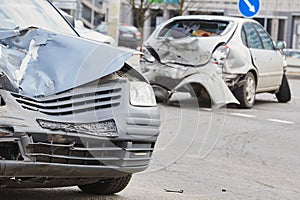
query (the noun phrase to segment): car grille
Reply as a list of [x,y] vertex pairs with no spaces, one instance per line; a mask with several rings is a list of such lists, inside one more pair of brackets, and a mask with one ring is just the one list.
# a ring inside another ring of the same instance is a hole
[[27,145],[26,151],[26,155],[36,162],[68,164],[83,165],[95,165],[127,167],[148,165],[152,153],[154,149],[154,142],[119,141],[115,141],[100,139],[86,139],[67,135],[63,136],[59,135],[43,134],[39,134],[33,133],[32,135],[33,141]]
[[115,107],[119,105],[121,100],[121,94],[122,90],[120,82],[115,81],[111,81],[110,83],[94,85],[87,86],[83,86],[79,88],[74,89],[58,94],[45,97],[35,98],[26,97],[16,93],[12,93],[18,103],[25,109],[36,111],[49,115],[53,115],[57,116],[64,115],[70,115],[76,113],[80,113],[89,111]]

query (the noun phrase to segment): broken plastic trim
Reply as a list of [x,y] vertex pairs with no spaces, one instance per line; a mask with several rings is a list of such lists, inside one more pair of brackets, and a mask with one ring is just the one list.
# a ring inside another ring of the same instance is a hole
[[37,119],[37,121],[42,128],[53,130],[59,130],[67,132],[85,133],[97,136],[106,137],[117,137],[118,133],[116,124],[114,120],[109,120],[97,122],[87,123],[76,123],[58,122],[39,119]]

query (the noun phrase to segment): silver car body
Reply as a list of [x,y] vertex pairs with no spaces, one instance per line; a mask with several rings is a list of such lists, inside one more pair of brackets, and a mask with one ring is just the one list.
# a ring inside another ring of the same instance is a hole
[[[160,117],[159,112],[152,89],[147,80],[139,73],[125,62],[133,54],[111,45],[81,38],[55,9],[49,0],[25,0],[19,1],[1,0],[0,5],[0,13],[6,16],[1,18],[0,41],[0,172],[0,187],[53,187],[90,184],[105,180],[131,176],[132,173],[143,171],[147,168],[159,133]],[[111,194],[119,190],[111,190]],[[129,182],[123,182],[125,187]]]
[[[174,79],[180,79],[187,83],[197,82],[205,87],[214,103],[237,103],[237,101],[230,91],[227,86],[234,87],[238,84],[240,77],[245,75],[250,71],[255,74],[257,82],[256,93],[261,92],[274,92],[279,89],[284,71],[283,66],[283,58],[281,52],[275,48],[271,50],[249,48],[243,44],[242,29],[245,24],[254,24],[261,27],[256,21],[249,19],[219,16],[200,16],[183,16],[175,17],[160,25],[146,41],[144,45],[145,62],[143,67],[146,76],[154,85],[158,76],[165,76]],[[168,35],[168,31],[172,25],[178,22],[196,22],[200,20],[211,22],[216,22],[225,23],[226,27],[220,34],[216,34],[209,37],[197,37]],[[212,57],[216,49],[222,45],[227,45],[230,51],[226,59],[225,63],[221,66],[212,62]],[[174,88],[168,88],[173,92],[183,85],[181,83]],[[194,79],[191,76],[199,76]]]

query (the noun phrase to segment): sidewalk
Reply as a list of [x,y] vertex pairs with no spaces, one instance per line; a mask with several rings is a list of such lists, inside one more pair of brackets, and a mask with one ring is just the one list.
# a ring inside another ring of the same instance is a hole
[[287,71],[286,73],[288,78],[296,79],[300,79],[300,67],[287,67]]

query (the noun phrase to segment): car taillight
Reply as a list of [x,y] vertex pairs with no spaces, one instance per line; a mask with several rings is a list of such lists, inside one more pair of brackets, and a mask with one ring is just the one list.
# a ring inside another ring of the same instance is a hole
[[136,32],[135,35],[135,36],[137,39],[141,39],[141,33],[140,32]]
[[211,56],[210,61],[211,62],[218,65],[224,65],[226,61],[230,51],[230,49],[228,45],[222,45],[220,46],[215,50]]

